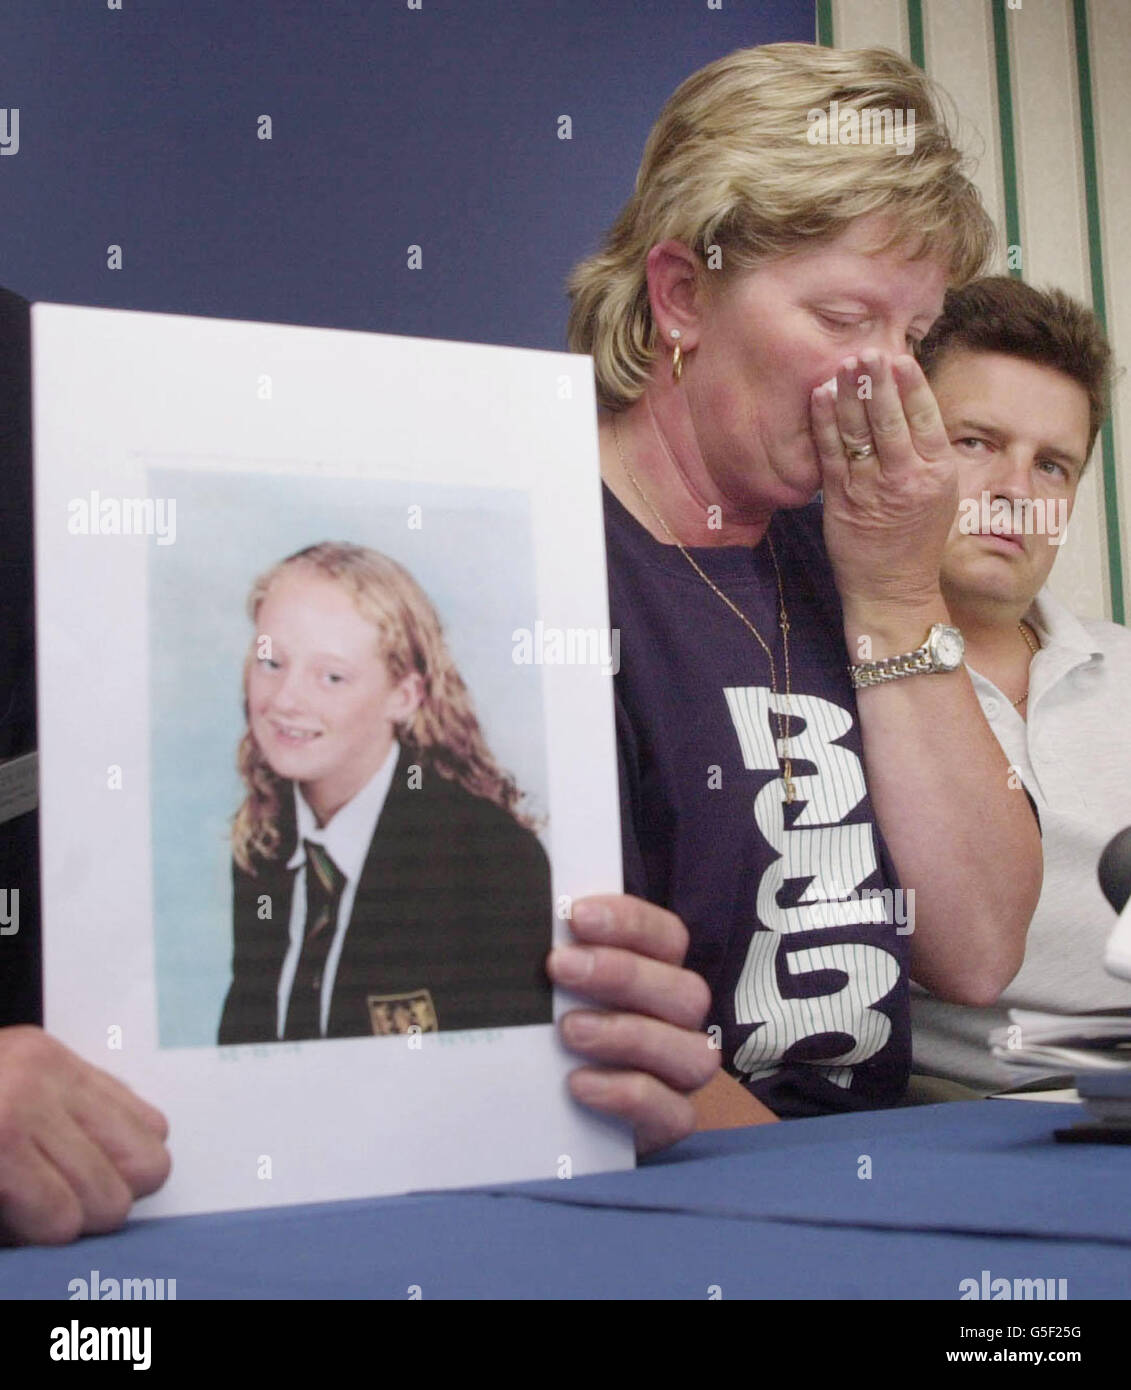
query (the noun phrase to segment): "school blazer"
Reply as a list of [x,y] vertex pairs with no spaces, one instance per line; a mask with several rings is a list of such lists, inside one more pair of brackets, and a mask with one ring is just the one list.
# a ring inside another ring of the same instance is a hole
[[[415,757],[422,770],[422,786],[410,790],[407,770],[415,759],[403,748],[364,863],[334,983],[325,1036],[340,1037],[406,1032],[413,1023],[424,1031],[487,1028],[551,1022],[553,1001],[544,966],[551,942],[552,911],[549,863],[538,839],[502,809],[442,777],[428,761]],[[287,949],[294,872],[285,868],[297,841],[292,797],[285,795],[281,850],[276,860],[256,862],[254,876],[233,865],[233,977],[222,1011],[218,1040],[221,1045],[276,1041],[277,985]]]

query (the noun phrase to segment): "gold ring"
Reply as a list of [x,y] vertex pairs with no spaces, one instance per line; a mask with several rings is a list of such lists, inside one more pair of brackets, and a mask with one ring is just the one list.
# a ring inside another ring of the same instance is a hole
[[876,452],[873,444],[869,443],[861,447],[850,447],[846,442],[845,446],[847,457],[853,461],[858,461],[870,457]]

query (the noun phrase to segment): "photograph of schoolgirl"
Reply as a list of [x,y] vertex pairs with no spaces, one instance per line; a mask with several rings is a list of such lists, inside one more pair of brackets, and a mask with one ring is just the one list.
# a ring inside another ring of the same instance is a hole
[[[150,563],[153,868],[160,1046],[256,1044],[550,1023],[553,1003],[544,967],[553,925],[538,668],[514,665],[510,635],[535,610],[530,532],[520,496],[443,488],[424,506],[425,525],[409,530],[405,516],[426,490],[414,484],[411,504],[396,497],[402,485],[365,480],[160,471],[163,495],[176,495],[182,524],[177,561],[154,551]],[[483,539],[507,536],[483,567]],[[195,700],[204,674],[212,691],[203,709]]]

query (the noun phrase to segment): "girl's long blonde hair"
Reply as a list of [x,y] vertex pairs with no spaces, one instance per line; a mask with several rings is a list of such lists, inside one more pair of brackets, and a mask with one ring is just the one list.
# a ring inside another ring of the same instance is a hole
[[[259,576],[250,590],[247,607],[253,623],[273,582],[286,569],[301,565],[338,582],[351,597],[359,613],[377,629],[379,647],[394,685],[413,671],[421,676],[424,698],[410,721],[396,727],[395,737],[415,760],[427,761],[438,774],[508,811],[521,825],[532,826],[534,820],[517,810],[523,797],[513,778],[499,767],[489,749],[474,712],[471,698],[446,646],[439,617],[423,590],[403,567],[377,551],[347,542],[323,542],[294,553]],[[288,783],[271,769],[251,732],[250,723],[238,746],[237,766],[247,792],[232,825],[232,852],[236,863],[246,872],[254,873],[254,859],[271,860],[279,854],[281,794]],[[244,663],[245,718],[246,714],[246,682],[255,644]]]

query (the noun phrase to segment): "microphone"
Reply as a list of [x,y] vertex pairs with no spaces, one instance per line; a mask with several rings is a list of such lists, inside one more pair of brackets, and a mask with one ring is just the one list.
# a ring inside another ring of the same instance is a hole
[[1105,968],[1111,973],[1131,980],[1131,826],[1115,835],[1103,851],[1098,866],[1098,874],[1100,885],[1106,899],[1118,915],[1118,920],[1109,938],[1105,952]]

